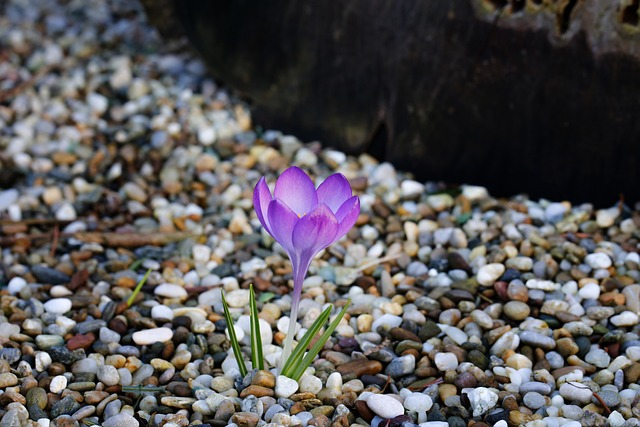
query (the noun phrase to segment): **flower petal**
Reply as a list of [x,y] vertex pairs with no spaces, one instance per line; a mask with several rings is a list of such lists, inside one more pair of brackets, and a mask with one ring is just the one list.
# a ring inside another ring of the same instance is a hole
[[314,184],[307,174],[300,169],[294,166],[287,169],[277,179],[274,191],[274,197],[281,200],[299,216],[303,216],[318,204],[317,196]]
[[357,196],[353,196],[343,203],[337,211],[336,214],[336,218],[339,222],[339,229],[334,239],[334,242],[338,240],[346,234],[355,224],[360,212],[360,201]]
[[333,242],[339,228],[339,224],[335,216],[326,204],[320,204],[310,212],[299,220],[293,231],[293,246],[303,265],[305,259],[311,260],[316,254]]
[[253,196],[254,209],[259,220],[268,233],[272,234],[267,215],[269,203],[271,202],[273,198],[264,178],[263,176],[255,186]]
[[292,240],[294,228],[300,220],[296,213],[292,210],[283,202],[279,199],[274,199],[269,203],[268,210],[268,219],[271,229],[270,233],[277,242],[291,255],[294,251],[293,238]]
[[344,202],[352,196],[352,189],[346,177],[339,173],[337,173],[330,176],[323,182],[319,186],[317,190],[318,203],[325,203],[330,208],[332,212],[336,213],[337,211]]

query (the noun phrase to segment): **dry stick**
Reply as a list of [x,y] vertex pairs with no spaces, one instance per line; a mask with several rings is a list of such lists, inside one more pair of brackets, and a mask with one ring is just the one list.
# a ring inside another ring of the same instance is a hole
[[32,86],[42,77],[54,69],[56,65],[47,65],[38,71],[30,78],[12,89],[0,94],[0,102],[3,102],[16,96],[23,91]]
[[[195,236],[195,233],[185,232],[127,233],[103,232],[78,232],[76,233],[63,233],[59,234],[59,238],[67,238],[72,237],[86,243],[97,243],[104,246],[132,248],[149,245],[154,246],[162,246],[191,237]],[[4,247],[13,245],[21,240],[25,240],[32,241],[42,239],[48,240],[54,238],[54,233],[42,233],[38,234],[0,237],[0,247]]]
[[52,244],[50,250],[50,256],[54,258],[55,254],[57,247],[59,239],[60,232],[58,223],[56,224],[54,228],[53,235],[53,239]]
[[432,385],[441,383],[443,382],[443,378],[441,377],[439,378],[437,378],[429,382],[422,386],[418,387],[408,387],[409,390],[413,391],[422,390],[427,388]]
[[8,226],[23,225],[27,226],[38,225],[51,225],[49,224],[63,225],[72,222],[71,220],[59,220],[52,218],[33,218],[31,219],[24,219],[19,221],[9,220],[0,220],[0,226]]
[[604,408],[607,412],[607,414],[611,414],[612,411],[610,409],[606,404],[602,398],[595,392],[593,392],[591,388],[587,386],[581,387],[576,384],[572,382],[566,382],[570,385],[580,389],[587,389],[592,391],[593,395],[599,402]]

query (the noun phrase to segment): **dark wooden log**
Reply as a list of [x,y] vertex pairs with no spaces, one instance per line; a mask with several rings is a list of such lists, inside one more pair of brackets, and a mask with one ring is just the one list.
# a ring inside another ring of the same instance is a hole
[[[275,128],[354,153],[367,152],[414,173],[418,179],[486,185],[493,194],[506,195],[525,192],[534,197],[594,202],[599,205],[613,205],[623,193],[628,202],[640,200],[640,62],[633,52],[640,51],[640,42],[632,27],[637,24],[637,3],[622,0],[607,18],[627,32],[609,44],[597,45],[596,23],[588,21],[590,11],[582,0],[426,1],[347,0],[219,1],[179,0],[172,3],[173,12],[216,78],[253,102],[254,122],[268,128]],[[541,12],[530,9],[539,6],[554,9]],[[547,13],[550,19],[542,19],[534,13]]]

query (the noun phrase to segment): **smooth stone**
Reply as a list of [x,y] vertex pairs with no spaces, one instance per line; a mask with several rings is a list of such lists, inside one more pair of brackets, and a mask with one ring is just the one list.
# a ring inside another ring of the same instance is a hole
[[463,389],[462,392],[467,394],[473,412],[473,416],[476,417],[482,415],[494,407],[498,401],[498,394],[484,387],[479,387],[471,389]]
[[388,419],[396,417],[404,414],[404,407],[402,403],[395,398],[388,395],[378,394],[371,394],[366,399],[367,406],[376,414],[383,418]]
[[484,286],[489,286],[493,284],[505,271],[505,266],[502,264],[496,263],[492,263],[481,267],[478,271],[476,278],[477,278],[478,283]]
[[188,294],[185,288],[179,285],[167,283],[164,283],[159,285],[154,288],[154,294],[160,296],[168,298],[187,298]]
[[72,306],[72,301],[67,298],[55,298],[45,302],[43,305],[45,310],[49,313],[56,314],[63,314],[71,310]]
[[138,345],[150,345],[159,342],[163,343],[169,341],[173,336],[173,332],[170,328],[164,327],[156,328],[138,331],[132,334],[132,340]]
[[592,390],[586,385],[574,381],[570,381],[561,385],[559,389],[559,393],[565,400],[570,402],[575,401],[584,404],[590,403],[593,394]]
[[125,412],[120,413],[115,415],[107,419],[102,422],[102,427],[139,427],[139,422],[131,415]]
[[293,394],[298,390],[299,386],[298,382],[292,379],[282,375],[278,375],[276,379],[275,393],[277,397],[282,398],[287,398]]

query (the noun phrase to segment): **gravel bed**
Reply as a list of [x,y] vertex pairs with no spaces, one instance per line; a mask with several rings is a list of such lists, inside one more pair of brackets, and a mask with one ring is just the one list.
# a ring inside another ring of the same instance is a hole
[[[366,155],[355,157],[252,124],[249,110],[211,80],[204,67],[183,45],[167,46],[147,24],[137,1],[7,0],[0,18],[0,313],[0,427],[101,425],[105,427],[174,426],[490,426],[640,426],[640,207],[620,203],[608,209],[517,197],[496,200],[484,187],[415,182],[411,176]],[[271,186],[280,172],[292,164],[303,168],[318,182],[335,172],[344,173],[361,199],[362,212],[354,229],[314,260],[304,284],[299,320],[302,334],[329,302],[339,308],[351,300],[346,317],[299,383],[271,372],[254,370],[241,379],[226,336],[220,295],[224,289],[244,351],[249,349],[249,283],[257,289],[265,357],[275,367],[289,321],[291,270],[285,251],[262,230],[251,205],[253,187],[263,175]],[[137,295],[133,289],[148,271],[148,278]]]

